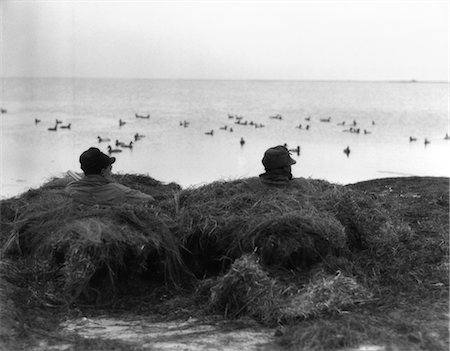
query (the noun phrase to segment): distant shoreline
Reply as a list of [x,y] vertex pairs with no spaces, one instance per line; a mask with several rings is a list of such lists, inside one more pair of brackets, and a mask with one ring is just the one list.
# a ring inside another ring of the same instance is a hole
[[229,79],[197,78],[162,78],[118,77],[42,77],[38,76],[34,77],[29,77],[10,76],[6,77],[0,77],[0,79],[37,79],[35,80],[48,79],[73,80],[121,80],[125,81],[130,80],[166,81],[202,81],[209,82],[207,81],[254,82],[297,82],[320,83],[384,83],[417,84],[449,84],[450,81],[428,80],[417,80],[413,79],[409,80],[368,80],[346,79],[337,79],[333,80],[321,79]]

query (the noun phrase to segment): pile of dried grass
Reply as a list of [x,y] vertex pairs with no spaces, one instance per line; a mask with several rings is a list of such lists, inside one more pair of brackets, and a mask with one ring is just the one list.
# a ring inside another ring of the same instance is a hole
[[319,213],[315,208],[311,207],[310,208],[292,212],[263,220],[245,235],[242,241],[242,246],[248,250],[256,248],[266,265],[278,265],[289,268],[309,267],[315,263],[321,262],[328,254],[335,253],[346,248],[346,236],[343,226],[333,217],[326,213]]
[[294,282],[283,282],[275,276],[271,277],[254,254],[244,255],[235,261],[227,272],[210,284],[211,293],[209,303],[210,308],[221,313],[226,317],[233,318],[243,315],[248,315],[268,325],[275,325],[279,323],[290,323],[294,321],[313,318],[326,314],[341,313],[344,309],[348,309],[357,304],[363,304],[371,301],[373,294],[354,279],[341,273],[334,275],[327,274],[322,271],[314,276],[312,280],[306,284],[300,286]]
[[[366,340],[377,339],[378,324],[367,334],[359,321],[349,318],[350,326],[344,326],[342,320],[354,314],[339,313],[381,297],[380,302],[396,301],[398,291],[405,296],[417,289],[428,295],[448,293],[448,241],[413,232],[380,197],[322,181],[298,178],[287,188],[263,188],[256,177],[229,182],[216,182],[197,188],[182,190],[173,185],[166,186],[146,176],[118,175],[117,179],[127,185],[155,196],[159,201],[154,207],[121,205],[110,207],[77,205],[65,196],[64,187],[70,179],[55,179],[18,197],[0,201],[2,215],[0,239],[3,249],[3,264],[7,254],[21,254],[14,257],[14,269],[1,269],[0,299],[9,303],[10,309],[2,307],[2,316],[6,315],[2,338],[30,307],[21,301],[34,301],[37,305],[56,307],[80,298],[99,304],[120,286],[121,278],[139,275],[132,285],[141,287],[132,300],[125,296],[126,303],[139,303],[141,299],[154,302],[161,294],[158,288],[151,292],[141,283],[150,277],[166,283],[184,283],[185,265],[199,277],[197,300],[192,300],[200,305],[231,318],[247,315],[267,325],[297,325],[302,331],[290,331],[286,342],[314,349],[327,345],[331,348],[355,345]],[[171,309],[189,305],[189,296],[181,303],[175,298]],[[448,233],[448,223],[440,226]]]
[[[170,185],[166,186],[146,176],[134,175],[117,175],[118,179],[128,185],[154,195],[156,187],[161,191],[159,205],[152,207],[139,206],[92,207],[75,204],[65,196],[64,187],[70,179],[54,179],[40,188],[27,192],[20,197],[2,202],[2,210],[6,207],[7,219],[1,226],[14,233],[7,246],[11,248],[15,243],[22,253],[42,260],[52,258],[52,263],[60,267],[65,279],[65,290],[68,298],[73,299],[102,285],[112,292],[121,276],[142,272],[154,276],[161,276],[167,282],[179,282],[185,265],[202,279],[206,273],[216,276],[224,273],[236,259],[255,252],[262,264],[269,268],[281,267],[306,272],[318,267],[332,275],[338,268],[346,275],[355,277],[367,286],[372,282],[379,283],[383,265],[378,259],[394,254],[403,255],[401,243],[411,237],[410,229],[399,222],[372,196],[323,181],[297,178],[288,188],[262,187],[257,178],[215,182],[201,187],[177,191],[178,186]],[[243,307],[235,308],[232,302],[228,308],[232,316]],[[244,265],[260,273],[249,261]],[[304,289],[307,280],[295,289]],[[360,251],[364,253],[355,258]]]
[[20,333],[19,329],[20,325],[17,321],[20,320],[22,312],[18,307],[13,297],[16,297],[22,295],[20,293],[23,289],[14,284],[15,282],[8,281],[5,276],[6,270],[9,270],[8,275],[13,277],[14,273],[14,266],[10,265],[5,262],[0,262],[0,312],[1,316],[0,321],[0,343],[8,342],[9,338],[16,336]]
[[271,312],[279,294],[275,279],[270,278],[259,263],[255,255],[244,255],[233,263],[227,273],[217,279],[211,288],[210,304],[210,308],[221,313],[226,317],[231,318],[235,318],[244,315],[250,316],[260,321],[267,321],[272,319]]
[[65,180],[53,180],[39,189],[29,191],[17,200],[15,206],[13,201],[8,204],[11,222],[7,223],[10,231],[5,253],[17,252],[32,257],[36,260],[46,261],[60,270],[64,277],[65,298],[70,302],[82,295],[90,299],[106,293],[115,292],[119,279],[143,273],[171,284],[178,284],[185,270],[179,252],[179,244],[170,229],[174,222],[159,206],[133,205],[122,204],[115,206],[87,206],[75,203],[64,192]]
[[[180,193],[178,201],[178,234],[189,253],[190,265],[200,277],[206,273],[218,273],[243,254],[252,252],[256,249],[262,257],[265,264],[282,266],[286,268],[304,268],[321,261],[327,254],[342,255],[354,251],[370,249],[378,253],[388,251],[396,244],[411,233],[410,229],[399,222],[373,198],[363,193],[322,181],[306,179],[296,179],[289,188],[266,187],[256,186],[257,177],[229,182],[215,182],[198,188],[185,190]],[[209,267],[209,271],[203,268]]]
[[341,313],[343,309],[349,308],[356,304],[361,304],[370,302],[374,294],[357,282],[354,278],[348,277],[340,272],[334,276],[321,274],[315,276],[300,293],[293,296],[288,297],[279,309],[279,318],[285,322],[291,320],[313,318],[322,314],[337,313]]
[[316,195],[311,200],[315,207],[321,211],[330,212],[344,227],[347,235],[349,248],[354,251],[367,249],[376,250],[385,249],[399,242],[403,237],[411,234],[410,228],[401,222],[385,207],[383,202],[374,197],[359,191],[353,190],[347,187],[334,187]]

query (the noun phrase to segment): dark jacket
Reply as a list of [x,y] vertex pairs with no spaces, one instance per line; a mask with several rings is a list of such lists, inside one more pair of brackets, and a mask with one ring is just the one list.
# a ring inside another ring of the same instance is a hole
[[152,196],[130,188],[118,183],[116,183],[100,175],[88,175],[80,180],[69,183],[66,187],[66,192],[76,200],[84,204],[90,204],[110,205],[133,202],[134,203],[151,202],[155,200]]
[[267,169],[265,173],[259,175],[259,178],[262,183],[267,185],[274,186],[285,186],[289,184],[293,178],[290,169],[290,167],[284,167],[286,168],[281,168],[272,170],[268,170]]

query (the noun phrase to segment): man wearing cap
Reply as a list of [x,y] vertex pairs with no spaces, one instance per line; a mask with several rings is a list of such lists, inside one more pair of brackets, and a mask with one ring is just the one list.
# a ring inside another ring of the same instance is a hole
[[152,196],[130,188],[115,182],[111,178],[112,164],[116,161],[115,157],[110,157],[102,152],[97,148],[91,147],[80,155],[80,159],[81,168],[85,175],[82,179],[69,183],[66,188],[66,192],[76,200],[82,203],[91,205],[92,204],[108,205],[121,204],[125,202],[132,202],[134,203],[151,202],[155,200]]
[[270,185],[281,186],[289,184],[292,179],[291,166],[297,162],[293,159],[292,159],[288,150],[285,146],[280,145],[275,147],[270,148],[266,151],[262,160],[265,169],[265,173],[259,175],[260,181],[264,184]]

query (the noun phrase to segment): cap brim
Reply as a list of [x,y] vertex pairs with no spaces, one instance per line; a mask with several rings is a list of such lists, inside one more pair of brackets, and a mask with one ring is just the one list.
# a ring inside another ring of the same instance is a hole
[[290,165],[296,164],[296,161],[290,157]]
[[116,160],[116,158],[114,157],[110,157],[110,164],[113,164]]

